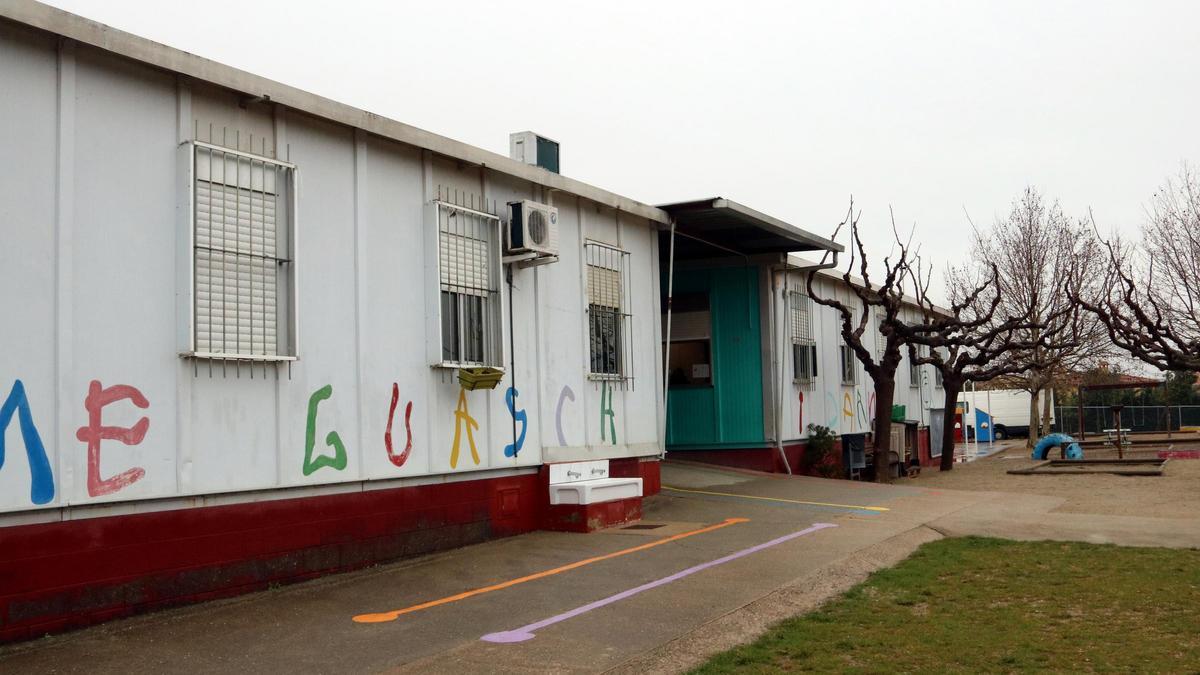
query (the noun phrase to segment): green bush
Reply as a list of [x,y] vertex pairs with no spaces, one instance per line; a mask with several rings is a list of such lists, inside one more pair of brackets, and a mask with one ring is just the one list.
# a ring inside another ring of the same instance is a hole
[[828,478],[836,477],[840,471],[838,458],[834,448],[837,436],[830,428],[819,425],[811,424],[808,426],[809,436],[803,454],[804,463],[807,468],[814,471],[820,476]]

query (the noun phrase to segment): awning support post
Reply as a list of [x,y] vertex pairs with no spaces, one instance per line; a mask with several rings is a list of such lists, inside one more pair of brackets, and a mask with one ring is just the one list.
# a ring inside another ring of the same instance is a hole
[[675,242],[675,222],[672,218],[670,231],[668,265],[668,286],[666,300],[666,327],[664,339],[664,365],[662,397],[663,420],[662,421],[660,461],[665,459],[668,417],[668,406],[670,367],[673,282]]

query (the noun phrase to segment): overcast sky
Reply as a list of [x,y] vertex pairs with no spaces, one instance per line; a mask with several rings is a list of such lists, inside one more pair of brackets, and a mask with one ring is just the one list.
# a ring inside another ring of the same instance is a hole
[[862,208],[868,248],[885,253],[891,238],[886,213],[891,204],[902,227],[915,227],[924,255],[942,265],[962,259],[970,232],[963,209],[981,226],[1002,215],[1025,185],[1036,185],[1077,215],[1092,207],[1101,228],[1136,229],[1153,190],[1184,161],[1200,162],[1200,39],[1200,2],[729,2],[391,2],[205,1],[202,12],[159,0],[51,0],[51,4],[136,34],[506,155],[508,132],[531,129],[562,143],[562,173],[651,204],[722,195],[828,237],[844,213],[851,193]]

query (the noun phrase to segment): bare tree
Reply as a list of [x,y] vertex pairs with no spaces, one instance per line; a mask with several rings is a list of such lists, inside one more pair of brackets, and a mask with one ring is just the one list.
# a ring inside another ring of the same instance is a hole
[[[1041,395],[1067,373],[1087,368],[1112,351],[1104,326],[1094,315],[1083,313],[1071,294],[1093,297],[1097,291],[1097,278],[1078,272],[1101,267],[1103,252],[1086,221],[1067,217],[1057,202],[1049,203],[1035,188],[1029,187],[1014,201],[1007,217],[999,220],[986,232],[974,227],[972,262],[950,274],[951,288],[962,284],[972,266],[987,266],[996,268],[995,292],[1000,300],[992,320],[1000,324],[1012,317],[1023,317],[1027,327],[1016,329],[1011,336],[1013,342],[1029,348],[1007,350],[1002,357],[1012,363],[1005,369],[1013,371],[1003,377],[1008,386],[1030,392],[1030,444],[1035,434],[1049,433],[1050,397]],[[1044,341],[1043,332],[1059,335],[1071,334],[1071,340]]]
[[[913,275],[914,293],[922,314],[922,322],[900,327],[909,346],[909,356],[914,364],[934,366],[941,374],[944,399],[940,471],[952,470],[954,462],[954,411],[960,394],[968,382],[987,382],[999,377],[1020,374],[1034,365],[1020,359],[1037,353],[1037,348],[1062,349],[1071,336],[1059,333],[1076,325],[1051,319],[1052,330],[1030,323],[1027,313],[1020,316],[997,317],[997,311],[1004,303],[998,268],[989,264],[985,271],[979,268],[952,268],[948,275],[955,281],[951,284],[952,302],[949,309],[940,309],[929,298],[929,275]],[[1028,337],[1036,333],[1042,345],[1022,341],[1022,336]]]
[[[1117,238],[1104,242],[1108,252],[1107,271],[1102,276],[1102,293],[1097,297],[1073,289],[1073,298],[1099,319],[1114,344],[1145,363],[1170,371],[1200,371],[1200,181],[1185,165],[1176,181],[1168,179],[1152,200],[1147,221],[1142,228],[1143,241],[1141,249]],[[1077,278],[1077,285],[1083,287],[1084,279]]]
[[[847,215],[837,229],[849,224],[853,242],[848,265],[841,277],[855,298],[851,303],[819,296],[814,285],[815,270],[807,278],[808,294],[815,303],[838,310],[841,318],[840,334],[873,382],[876,404],[873,426],[875,480],[886,483],[890,478],[891,412],[895,390],[895,373],[901,361],[902,335],[895,327],[902,322],[901,315],[905,300],[903,290],[914,259],[907,244],[896,237],[897,246],[893,250],[894,255],[882,260],[884,274],[882,282],[877,286],[872,283],[866,254],[859,230],[859,218],[852,200]],[[881,335],[875,356],[867,347],[864,337],[873,318]],[[852,278],[857,260],[861,281]]]

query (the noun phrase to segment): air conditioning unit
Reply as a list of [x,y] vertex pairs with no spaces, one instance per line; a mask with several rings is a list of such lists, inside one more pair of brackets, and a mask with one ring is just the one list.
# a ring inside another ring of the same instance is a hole
[[528,200],[509,202],[510,215],[507,248],[509,253],[536,253],[543,256],[558,256],[558,212],[556,208]]

